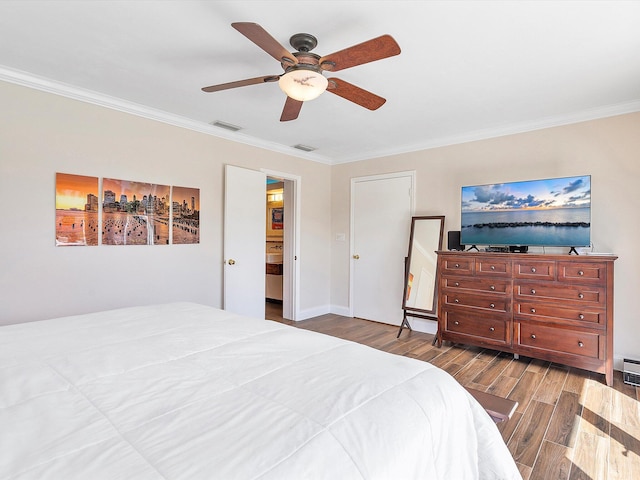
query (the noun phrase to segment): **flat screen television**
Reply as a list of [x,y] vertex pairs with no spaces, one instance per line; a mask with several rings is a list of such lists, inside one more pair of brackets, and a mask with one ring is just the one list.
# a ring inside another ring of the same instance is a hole
[[539,246],[582,247],[590,245],[591,210],[591,177],[587,176],[579,176],[462,187],[461,224],[460,244],[466,245],[509,246]]

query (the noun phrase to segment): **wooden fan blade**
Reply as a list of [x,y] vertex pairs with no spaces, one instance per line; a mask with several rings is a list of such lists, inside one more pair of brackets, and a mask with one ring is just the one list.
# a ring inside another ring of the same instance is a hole
[[324,70],[337,71],[397,55],[401,52],[400,47],[390,35],[384,35],[323,57],[319,61],[320,65]]
[[370,110],[375,110],[381,107],[387,100],[361,88],[339,79],[335,78],[328,78],[329,83],[326,91],[330,92],[366,108]]
[[205,87],[202,88],[202,91],[209,93],[229,89],[262,83],[274,82],[279,80],[279,76],[271,76],[265,76],[232,82],[216,85]]
[[283,46],[259,25],[255,23],[247,22],[237,22],[232,24],[233,29],[234,28],[274,58],[279,62],[285,62],[288,64],[294,65],[298,63],[298,60]]
[[294,120],[298,118],[299,113],[304,102],[296,100],[288,96],[280,119],[281,122]]

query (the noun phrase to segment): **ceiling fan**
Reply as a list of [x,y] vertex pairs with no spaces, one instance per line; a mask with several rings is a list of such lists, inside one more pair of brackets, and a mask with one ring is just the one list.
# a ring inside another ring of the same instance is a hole
[[312,35],[304,33],[295,34],[290,39],[290,44],[296,51],[291,53],[258,24],[247,22],[231,23],[234,28],[281,63],[284,73],[277,75],[269,75],[201,88],[205,92],[213,92],[262,83],[278,82],[287,97],[280,121],[289,121],[298,118],[303,102],[316,98],[325,90],[371,110],[375,110],[385,103],[385,99],[345,81],[335,78],[325,78],[323,71],[333,72],[397,55],[402,51],[395,40],[390,35],[384,35],[325,56],[321,56],[310,52],[317,46],[317,39]]

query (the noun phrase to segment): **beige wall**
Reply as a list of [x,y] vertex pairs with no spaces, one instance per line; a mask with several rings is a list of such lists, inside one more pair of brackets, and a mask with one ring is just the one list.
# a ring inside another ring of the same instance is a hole
[[[302,215],[300,251],[301,312],[303,318],[332,311],[348,312],[350,178],[406,170],[416,170],[416,215],[446,215],[445,231],[459,228],[460,186],[465,185],[584,174],[592,175],[592,240],[597,251],[617,253],[615,304],[615,357],[638,357],[640,350],[640,329],[636,328],[634,308],[640,269],[638,206],[635,187],[640,174],[640,113],[330,167],[35,90],[0,82],[0,190],[3,199],[0,226],[0,324],[19,322],[118,307],[177,300],[191,300],[220,307],[222,290],[222,249],[223,175],[225,163],[288,173],[302,177]],[[54,247],[55,171],[201,188],[201,244],[154,247]],[[335,241],[337,232],[347,234],[347,242]]]
[[[300,272],[300,309],[303,317],[329,312],[330,212],[326,207],[330,202],[330,167],[180,128],[36,90],[0,82],[0,191],[2,195],[2,214],[0,218],[0,325],[125,306],[180,300],[189,300],[220,307],[222,295],[222,245],[224,165],[228,163],[255,169],[264,168],[299,176],[302,181],[300,258],[304,259]],[[95,176],[201,188],[201,244],[195,245],[143,246],[55,247],[55,172]]]
[[[637,186],[640,179],[640,112],[604,119],[405,154],[332,167],[332,239],[338,233],[349,233],[349,207],[350,179],[354,177],[409,170],[416,170],[416,215],[445,215],[445,231],[460,229],[460,190],[462,185],[469,185],[587,174],[592,175],[592,242],[597,252],[615,252],[619,257],[615,265],[615,301],[614,350],[616,357],[638,358],[640,354],[640,329],[635,311],[640,282],[640,205]],[[332,272],[331,295],[334,311],[342,311],[348,306],[349,268],[349,242],[332,241]]]

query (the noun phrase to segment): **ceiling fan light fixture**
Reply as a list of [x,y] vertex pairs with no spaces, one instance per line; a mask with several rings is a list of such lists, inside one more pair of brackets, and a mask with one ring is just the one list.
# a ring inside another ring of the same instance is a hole
[[278,83],[282,91],[289,97],[295,100],[302,101],[308,101],[317,98],[320,94],[326,90],[329,81],[319,72],[307,69],[294,68],[281,76]]

